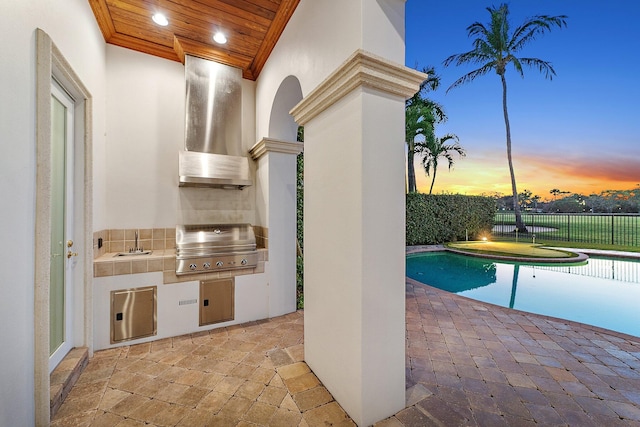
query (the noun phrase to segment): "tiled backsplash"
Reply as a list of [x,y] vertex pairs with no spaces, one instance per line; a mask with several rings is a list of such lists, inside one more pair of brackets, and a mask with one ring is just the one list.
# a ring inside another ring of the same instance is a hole
[[[138,231],[138,247],[147,250],[156,250],[175,249],[175,228],[154,228],[152,229],[110,229],[98,231],[93,233],[93,239],[94,259],[95,259],[107,253],[118,252],[128,252],[130,248],[135,248],[135,232]],[[102,237],[102,247],[98,249],[98,239]]]

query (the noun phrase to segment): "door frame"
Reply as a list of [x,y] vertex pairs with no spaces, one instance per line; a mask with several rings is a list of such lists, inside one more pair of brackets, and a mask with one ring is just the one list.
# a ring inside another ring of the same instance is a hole
[[50,243],[51,229],[51,82],[53,77],[75,100],[74,109],[75,114],[74,137],[76,186],[74,200],[76,240],[78,244],[79,259],[76,266],[73,305],[75,324],[73,328],[74,341],[79,344],[88,347],[90,357],[93,352],[92,296],[93,256],[92,207],[93,203],[92,136],[92,99],[91,95],[50,37],[40,29],[36,29],[36,171],[34,282],[34,371],[35,425],[50,425],[49,328],[49,296],[51,247]]

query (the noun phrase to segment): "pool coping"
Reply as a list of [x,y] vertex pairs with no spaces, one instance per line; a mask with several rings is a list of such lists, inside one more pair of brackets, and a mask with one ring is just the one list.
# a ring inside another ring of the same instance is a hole
[[578,326],[590,330],[594,332],[607,334],[621,339],[637,341],[640,337],[633,335],[609,329],[602,327],[567,319],[536,313],[526,311],[514,308],[506,307],[496,304],[474,299],[469,297],[444,290],[416,280],[409,277],[405,277],[405,283],[413,285],[427,286],[439,292],[445,292],[451,295],[455,298],[461,298],[478,303],[502,310],[511,310],[520,313],[550,320],[570,327],[573,326]]
[[585,262],[589,257],[589,255],[581,250],[579,252],[575,250],[571,251],[561,248],[548,248],[575,253],[578,257],[564,258],[528,257],[524,256],[510,256],[485,254],[470,252],[448,248],[443,245],[423,245],[419,246],[406,246],[406,255],[416,254],[426,252],[432,252],[443,251],[482,258],[506,261],[525,262],[532,263],[547,264],[551,263],[554,264],[569,263],[571,264]]
[[[445,247],[444,250],[450,252],[465,255],[483,258],[506,261],[511,261],[533,263],[547,264],[551,263],[553,264],[580,263],[586,261],[589,257],[586,253],[575,251],[568,251],[562,250],[562,252],[568,252],[578,255],[574,257],[564,258],[540,257],[514,256],[489,254],[483,253],[472,252]],[[557,249],[555,248],[547,248],[550,249]]]
[[[454,293],[446,291],[411,278],[405,275],[405,283],[424,285],[441,292],[447,292],[456,297],[488,305],[503,310],[511,310],[522,313],[548,319],[569,326],[576,325],[598,333],[605,333],[621,339],[630,340],[638,340],[640,336],[637,336],[597,326],[552,316],[524,311],[515,308],[505,307],[500,305],[478,300]],[[636,253],[630,252],[580,249],[581,253],[589,253],[593,255],[612,258],[623,258],[640,260],[640,253]],[[430,252],[441,252],[445,251],[456,252],[450,250],[442,245],[419,245],[415,246],[406,246],[406,255],[416,254]],[[471,255],[467,253],[461,253],[464,255]],[[476,254],[478,257],[482,254]]]
[[[544,248],[561,250],[593,256],[597,256],[611,258],[634,259],[640,260],[640,252],[636,252],[614,251],[597,249],[579,248],[553,247],[547,246],[541,246]],[[433,252],[451,250],[440,244],[436,245],[420,245],[406,246],[405,254],[407,255],[425,252]],[[466,255],[472,255],[467,252],[462,252]],[[477,254],[479,256],[483,256],[485,255]],[[519,258],[516,260],[520,260],[523,258]]]

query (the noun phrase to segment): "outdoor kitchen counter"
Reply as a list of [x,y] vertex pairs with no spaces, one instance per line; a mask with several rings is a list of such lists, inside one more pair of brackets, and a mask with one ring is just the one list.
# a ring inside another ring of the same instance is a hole
[[240,268],[233,270],[192,274],[186,274],[178,276],[175,274],[176,264],[175,249],[155,250],[150,254],[146,255],[116,256],[117,252],[107,253],[95,259],[93,275],[94,278],[122,275],[128,275],[152,272],[162,272],[164,284],[200,280],[208,280],[250,274],[264,273],[264,262],[268,260],[268,250],[264,248],[258,248],[258,265],[254,268]]

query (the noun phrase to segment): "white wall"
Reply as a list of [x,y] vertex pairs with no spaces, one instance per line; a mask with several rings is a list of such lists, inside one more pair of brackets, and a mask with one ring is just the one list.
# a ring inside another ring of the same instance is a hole
[[320,82],[352,53],[360,47],[361,11],[359,1],[330,0],[317,1],[311,0],[301,0],[258,78],[256,91],[257,131],[256,140],[266,137],[277,137],[269,134],[269,120],[274,97],[282,82],[289,75],[295,75],[300,82],[304,96],[315,88]]
[[111,45],[106,45],[107,100],[106,171],[107,176],[106,195],[106,228],[158,228],[175,226],[177,207],[178,151],[184,147],[184,99],[185,95],[184,68],[182,64]]
[[256,142],[264,137],[279,138],[269,134],[269,121],[273,99],[283,80],[290,75],[296,76],[300,81],[302,92],[305,96],[359,48],[404,65],[404,12],[404,0],[353,1],[335,0],[301,0],[283,33],[265,65],[257,81],[256,97],[257,107]]
[[104,223],[104,202],[99,196],[104,185],[100,160],[104,147],[105,118],[104,99],[105,90],[104,63],[104,42],[87,0],[1,0],[0,5],[0,39],[3,45],[0,62],[0,141],[2,152],[0,159],[0,191],[1,209],[0,234],[3,243],[0,248],[0,338],[6,347],[0,354],[0,426],[26,426],[34,424],[34,282],[35,164],[35,29],[39,27],[48,33],[93,96],[93,138],[95,163],[94,192],[98,194],[94,201],[96,209],[95,224]]
[[296,236],[297,232],[296,223],[296,164],[296,154],[272,152],[267,154],[268,160],[269,203],[268,207],[269,259],[273,267],[269,276],[270,285],[269,304],[270,308],[269,313],[270,317],[286,314],[296,310]]
[[[179,223],[229,223],[240,222],[255,223],[255,190],[250,186],[241,191],[205,188],[178,188],[178,152],[184,149],[185,119],[185,81],[184,66],[180,63],[159,58],[115,46],[107,45],[107,95],[106,204],[107,228],[170,228]],[[243,150],[247,151],[255,142],[254,82],[243,80],[242,89],[243,104],[242,131]]]

